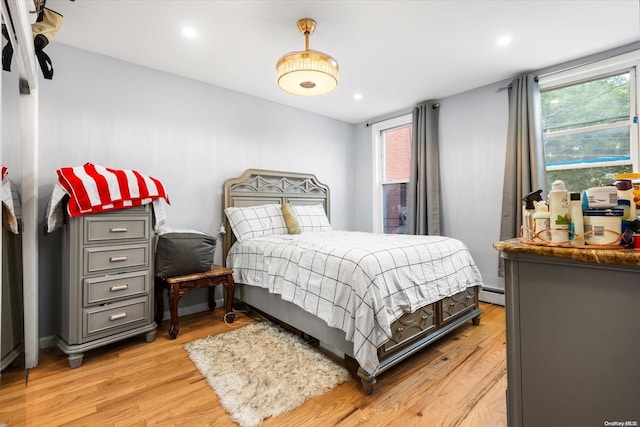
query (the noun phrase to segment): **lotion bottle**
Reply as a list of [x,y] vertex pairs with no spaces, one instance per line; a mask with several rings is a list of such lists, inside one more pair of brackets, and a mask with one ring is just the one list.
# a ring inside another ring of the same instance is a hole
[[580,193],[570,193],[570,204],[569,208],[570,226],[570,244],[575,245],[584,245],[584,226],[582,206],[581,196]]
[[532,236],[533,240],[541,240],[545,242],[551,242],[550,223],[550,214],[548,210],[548,207],[544,201],[534,201],[534,203],[536,210],[533,216],[533,225],[534,235]]
[[570,224],[569,217],[569,196],[564,183],[562,180],[555,180],[552,185],[552,189],[549,193],[549,203],[551,234],[551,241],[555,243],[567,243],[569,240],[569,228]]

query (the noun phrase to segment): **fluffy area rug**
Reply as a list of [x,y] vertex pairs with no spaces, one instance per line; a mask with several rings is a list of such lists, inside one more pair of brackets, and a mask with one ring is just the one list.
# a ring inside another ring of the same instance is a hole
[[191,359],[216,393],[223,407],[240,426],[245,427],[257,426],[266,418],[279,415],[300,405],[309,399],[322,394],[351,378],[349,372],[343,367],[307,344],[300,338],[267,321],[262,321],[244,326],[235,330],[193,341],[184,345]]

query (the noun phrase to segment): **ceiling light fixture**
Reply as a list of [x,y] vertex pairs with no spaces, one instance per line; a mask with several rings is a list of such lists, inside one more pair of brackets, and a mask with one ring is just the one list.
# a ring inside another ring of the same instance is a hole
[[296,95],[311,96],[322,95],[330,92],[338,86],[338,76],[339,68],[336,60],[330,56],[318,51],[309,49],[309,37],[315,30],[317,24],[312,18],[302,18],[297,23],[298,29],[305,37],[305,50],[290,52],[279,59],[276,66],[278,84],[284,91]]

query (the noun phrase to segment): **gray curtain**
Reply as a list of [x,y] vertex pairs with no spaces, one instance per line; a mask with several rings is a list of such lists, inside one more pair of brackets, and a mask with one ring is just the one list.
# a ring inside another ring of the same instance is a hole
[[509,119],[502,205],[500,240],[505,240],[519,236],[519,230],[522,223],[522,200],[529,192],[541,189],[546,194],[544,153],[538,83],[535,75],[527,74],[514,79],[509,86]]
[[413,110],[413,122],[410,181],[408,191],[408,218],[409,234],[424,235],[439,235],[441,230],[440,186],[439,171],[439,133],[438,128],[439,104],[432,102],[428,102],[416,106]]

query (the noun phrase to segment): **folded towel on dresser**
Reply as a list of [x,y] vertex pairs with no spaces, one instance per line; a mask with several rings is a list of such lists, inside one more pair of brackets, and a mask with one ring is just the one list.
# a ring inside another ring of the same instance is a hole
[[121,170],[108,168],[90,163],[86,163],[82,166],[61,168],[56,171],[58,178],[47,207],[45,233],[51,232],[62,225],[64,217],[62,209],[63,202],[68,194],[67,213],[72,217],[143,205],[149,203],[153,203],[157,227],[164,222],[164,211],[159,201],[163,199],[170,204],[167,194],[161,182],[155,178],[140,173],[134,170]]

